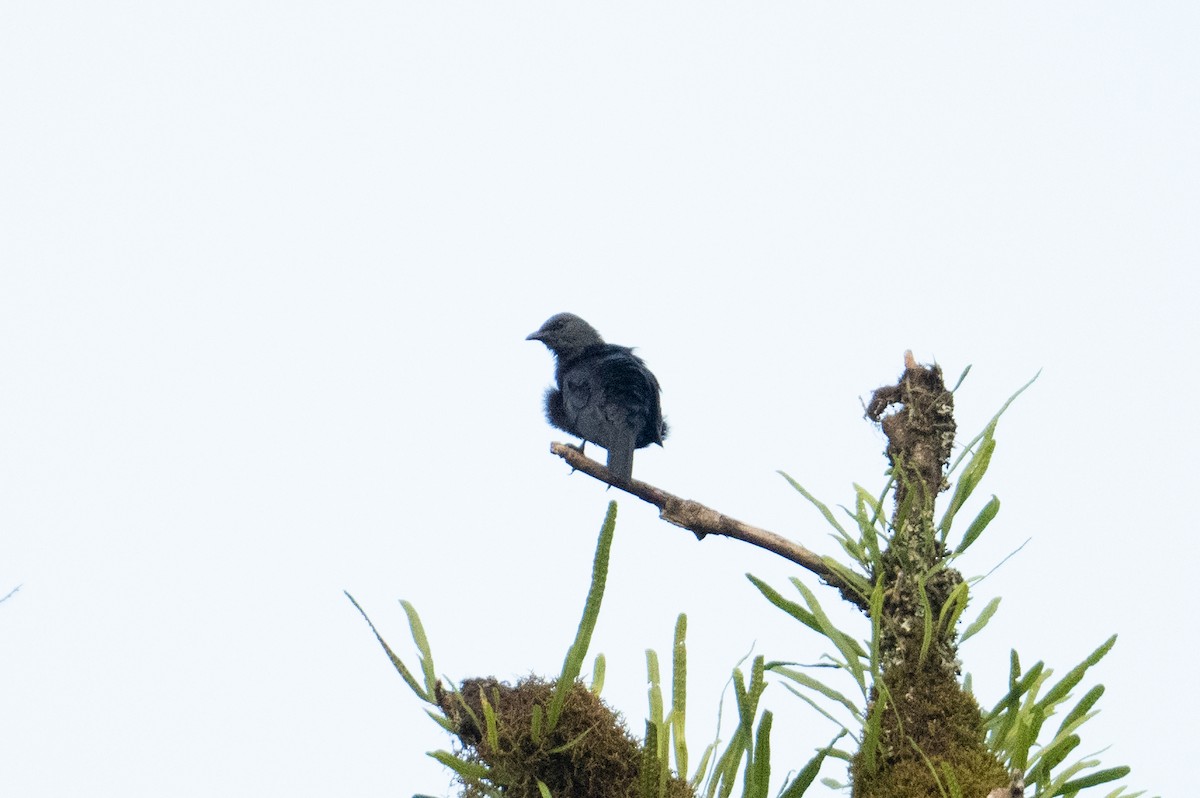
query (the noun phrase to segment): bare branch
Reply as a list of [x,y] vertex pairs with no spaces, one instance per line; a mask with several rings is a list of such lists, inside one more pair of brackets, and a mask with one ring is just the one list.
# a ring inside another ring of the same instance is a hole
[[845,599],[865,611],[868,601],[844,578],[818,555],[804,547],[775,533],[744,523],[692,500],[684,499],[639,480],[623,481],[600,463],[587,457],[575,447],[557,442],[551,444],[551,452],[562,458],[575,469],[611,486],[625,491],[659,508],[663,520],[693,532],[699,540],[710,534],[733,538],[770,551],[813,572],[828,584],[838,589]]

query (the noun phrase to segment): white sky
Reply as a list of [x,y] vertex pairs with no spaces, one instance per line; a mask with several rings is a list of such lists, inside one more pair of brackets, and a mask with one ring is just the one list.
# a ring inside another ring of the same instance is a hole
[[[690,613],[692,750],[710,739],[721,685],[744,653],[811,662],[820,642],[763,601],[743,577],[748,570],[782,587],[795,569],[743,544],[695,538],[553,459],[539,401],[553,369],[543,346],[522,339],[555,311],[579,312],[612,341],[637,346],[662,383],[672,438],[636,457],[637,476],[833,554],[822,519],[773,472],[782,468],[831,504],[852,500],[852,482],[881,487],[883,438],[862,419],[862,397],[898,376],[906,347],[956,375],[975,367],[956,400],[963,442],[1038,368],[1043,376],[1004,419],[986,494],[999,494],[1003,511],[963,567],[983,574],[1029,537],[1032,542],[978,589],[976,606],[1003,594],[1000,615],[961,651],[985,706],[1000,696],[1010,647],[1063,673],[1114,631],[1121,640],[1093,676],[1109,687],[1081,748],[1135,769],[1127,783],[1169,796],[1192,789],[1190,719],[1200,706],[1184,675],[1196,655],[1194,472],[1200,184],[1200,12],[1193,3],[832,4],[204,3],[5,3],[0,13],[0,590],[24,585],[0,610],[0,791],[12,796],[402,796],[449,793],[449,774],[423,753],[450,744],[393,671],[341,589],[353,591],[397,649],[414,661],[397,597],[417,604],[446,676],[555,674],[581,609],[595,536],[610,497],[622,504],[608,593],[593,649],[609,656],[607,698],[642,730],[645,647],[668,651],[676,612]],[[776,779],[833,736],[830,726],[776,685],[763,700],[777,714]]]

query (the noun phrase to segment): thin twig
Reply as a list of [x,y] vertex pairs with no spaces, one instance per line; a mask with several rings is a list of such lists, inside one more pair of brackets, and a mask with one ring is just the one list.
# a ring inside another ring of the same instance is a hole
[[681,498],[642,481],[632,479],[628,481],[621,480],[603,465],[587,457],[573,446],[556,442],[550,448],[552,453],[562,458],[575,469],[611,486],[625,491],[659,508],[661,519],[693,532],[699,540],[709,534],[733,538],[770,551],[813,572],[828,584],[838,589],[845,599],[865,611],[867,607],[867,600],[818,555],[804,547],[777,534],[739,521],[695,501]]

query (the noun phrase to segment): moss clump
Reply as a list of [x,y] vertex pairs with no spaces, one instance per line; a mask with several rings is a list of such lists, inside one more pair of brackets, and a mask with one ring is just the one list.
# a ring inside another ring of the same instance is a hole
[[1009,783],[1009,775],[998,760],[985,746],[982,714],[974,698],[960,687],[955,679],[947,677],[936,669],[924,668],[916,672],[899,669],[885,677],[889,696],[881,707],[877,692],[871,711],[881,711],[879,744],[873,769],[861,749],[850,763],[854,798],[938,798],[951,793],[947,786],[952,778],[964,796],[982,796],[998,785]]
[[[490,678],[464,680],[457,695],[443,694],[438,702],[449,719],[455,724],[464,757],[489,767],[489,782],[514,798],[540,798],[539,781],[546,785],[555,798],[638,798],[643,752],[641,745],[630,735],[619,716],[579,681],[567,693],[557,725],[551,732],[535,734],[535,712],[540,718],[538,725],[543,731],[556,684],[532,676],[511,685]],[[672,776],[665,787],[668,798],[692,798],[693,793],[685,780]],[[494,744],[488,738],[481,694],[486,698],[497,718]],[[485,794],[478,787],[465,783],[462,798],[477,798]]]

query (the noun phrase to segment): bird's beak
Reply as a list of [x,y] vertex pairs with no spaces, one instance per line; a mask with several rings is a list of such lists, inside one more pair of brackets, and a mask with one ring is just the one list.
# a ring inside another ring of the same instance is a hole
[[527,336],[525,340],[542,340],[542,334],[540,330],[532,333]]

